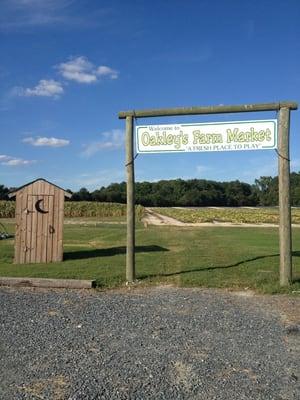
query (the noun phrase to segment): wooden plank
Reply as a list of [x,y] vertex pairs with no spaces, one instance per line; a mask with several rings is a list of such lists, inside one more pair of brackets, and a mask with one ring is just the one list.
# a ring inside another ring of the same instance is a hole
[[[42,259],[42,242],[43,236],[42,238],[43,230],[43,217],[41,213],[37,212],[37,227],[36,244],[37,242],[36,249],[36,261],[34,262],[40,263]],[[43,186],[43,182],[39,180],[36,184],[37,200],[41,200],[44,197],[39,194],[42,193]]]
[[22,200],[21,205],[21,240],[20,253],[19,262],[22,264],[26,262],[27,243],[26,242],[27,221],[27,214],[28,208],[27,210],[28,192],[27,188],[26,186],[23,190]]
[[48,199],[48,220],[47,239],[47,257],[46,259],[47,263],[52,262],[53,258],[53,229],[54,231],[53,222],[53,208],[54,196],[49,194]]
[[166,116],[187,115],[208,114],[231,113],[253,112],[268,111],[278,111],[280,108],[285,107],[291,110],[295,110],[298,108],[298,104],[295,102],[287,102],[268,103],[254,104],[232,105],[201,106],[191,107],[183,107],[163,109],[155,109],[137,110],[121,111],[118,115],[119,119],[124,119],[127,117],[141,118],[152,117]]
[[62,261],[63,259],[63,234],[64,214],[64,191],[60,190],[59,191],[58,210],[58,252],[57,257],[58,261]]
[[58,237],[59,217],[59,189],[55,187],[54,191],[54,195],[53,214],[53,223],[54,231],[53,235],[52,254],[52,258],[54,262],[55,262],[59,261],[58,256]]
[[[36,201],[38,200],[38,196],[32,194],[32,210],[33,210],[32,217],[31,243],[30,262],[33,263],[37,262],[36,261],[37,247],[37,223],[38,219],[37,216],[37,212],[35,208]],[[34,192],[34,187],[32,187],[32,193]]]
[[16,278],[0,277],[0,286],[19,286],[32,287],[55,288],[59,288],[82,289],[89,289],[95,287],[95,281],[91,280],[85,280],[63,279],[56,279],[34,278],[26,278],[28,277],[20,278]]
[[[48,213],[44,214],[40,214],[42,215],[43,226],[42,233],[42,257],[41,262],[46,263],[47,261],[47,244],[49,236],[49,235],[49,234]],[[44,194],[42,197],[43,199],[43,203],[42,201],[41,205],[45,211],[48,210],[49,204],[49,196]]]
[[32,241],[32,232],[33,208],[32,187],[30,184],[27,188],[27,211],[28,211],[26,219],[27,232],[26,233],[26,246],[27,250],[25,254],[25,263],[30,263],[31,261]]
[[54,225],[54,187],[53,185],[49,185],[49,191],[48,218],[48,228],[47,249],[47,263],[52,262],[53,260],[53,245]]
[[33,183],[32,186],[32,194],[35,195],[39,195],[40,193],[39,194],[40,190],[40,181],[37,181]]
[[16,221],[15,238],[15,250],[14,263],[20,263],[21,240],[21,213],[22,199],[23,191],[21,191],[17,193],[16,198],[16,204],[15,217]]
[[[46,263],[47,261],[47,247],[48,249],[47,243],[49,236],[49,224],[48,220],[49,214],[48,212],[44,214],[41,214],[42,216],[43,227],[42,232],[42,253],[41,262]],[[50,210],[49,209],[49,193],[50,191],[48,182],[43,182],[43,186],[44,188],[42,196],[43,202],[41,202],[42,209],[46,211]]]

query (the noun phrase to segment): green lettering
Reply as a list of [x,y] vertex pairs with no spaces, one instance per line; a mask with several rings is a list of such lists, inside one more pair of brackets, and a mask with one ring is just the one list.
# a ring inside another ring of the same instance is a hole
[[141,141],[144,146],[149,146],[150,140],[150,136],[148,132],[144,132],[141,137]]
[[227,129],[226,132],[227,130],[227,142],[229,143],[233,141],[237,141],[237,138],[238,128],[234,128],[233,133],[231,129]]

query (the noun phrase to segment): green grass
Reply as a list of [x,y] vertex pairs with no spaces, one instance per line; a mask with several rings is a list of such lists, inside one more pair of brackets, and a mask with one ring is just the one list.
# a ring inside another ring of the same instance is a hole
[[[237,207],[233,208],[215,208],[205,207],[196,209],[190,208],[175,208],[167,207],[165,208],[152,208],[156,212],[179,220],[186,223],[220,222],[245,223],[256,223],[254,224],[266,223],[279,224],[279,214],[278,207],[258,208],[242,208]],[[292,222],[296,224],[300,224],[300,208],[292,208]]]
[[[146,285],[167,284],[190,287],[195,286],[241,289],[249,288],[266,293],[285,293],[300,292],[300,229],[293,229],[294,246],[294,275],[295,281],[291,287],[286,289],[280,288],[278,282],[279,277],[278,236],[278,228],[202,228],[154,226],[144,227],[138,222],[137,227],[137,249],[136,257],[137,277],[141,283]],[[125,277],[126,224],[111,224],[107,222],[95,225],[66,224],[64,235],[64,251],[65,261],[61,263],[18,265],[13,265],[13,240],[0,240],[0,276],[39,277],[86,279],[95,279],[99,287],[108,288],[124,285]],[[12,233],[14,224],[6,220],[6,225]]]

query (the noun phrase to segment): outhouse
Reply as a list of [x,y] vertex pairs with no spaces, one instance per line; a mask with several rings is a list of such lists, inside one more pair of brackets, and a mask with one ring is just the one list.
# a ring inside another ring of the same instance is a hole
[[16,220],[15,243],[15,252],[14,263],[46,263],[62,261],[63,257],[63,231],[64,209],[64,201],[65,197],[71,197],[70,193],[44,179],[40,178],[23,186],[8,195],[11,198],[16,197],[16,207],[15,216]]

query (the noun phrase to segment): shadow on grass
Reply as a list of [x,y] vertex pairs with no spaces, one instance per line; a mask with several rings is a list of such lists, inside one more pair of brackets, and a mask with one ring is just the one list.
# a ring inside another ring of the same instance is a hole
[[[279,257],[279,253],[274,254],[259,256],[240,261],[236,263],[228,265],[222,266],[215,266],[203,268],[184,270],[176,272],[167,273],[149,274],[140,275],[139,274],[138,279],[144,279],[164,277],[168,277],[181,275],[194,272],[199,272],[217,270],[221,270],[233,268],[238,267],[244,264],[255,261],[267,258],[278,257]],[[300,257],[300,251],[296,251],[292,252],[292,257]],[[297,277],[294,281],[294,282],[300,281]]]
[[[80,251],[64,252],[64,260],[74,260],[90,258],[101,257],[113,256],[115,255],[126,254],[126,246],[121,246],[117,247],[114,247],[101,249],[81,250]],[[135,250],[137,254],[138,253],[157,252],[162,252],[169,251],[169,249],[160,246],[154,245],[150,245],[148,246],[136,246]]]

